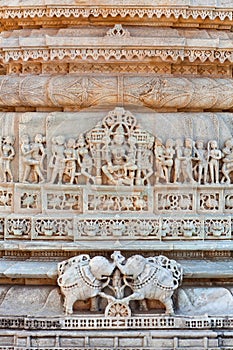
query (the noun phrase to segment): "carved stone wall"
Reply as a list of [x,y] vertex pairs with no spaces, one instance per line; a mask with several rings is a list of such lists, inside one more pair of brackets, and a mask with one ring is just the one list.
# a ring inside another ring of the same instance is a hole
[[78,3],[72,0],[58,1],[9,0],[1,2],[0,15],[0,288],[0,350],[53,349],[119,350],[190,349],[233,349],[233,274],[232,270],[233,186],[233,89],[232,71],[233,61],[232,28],[233,8],[231,0],[195,0],[145,1],[140,4],[133,0],[116,3],[110,0]]

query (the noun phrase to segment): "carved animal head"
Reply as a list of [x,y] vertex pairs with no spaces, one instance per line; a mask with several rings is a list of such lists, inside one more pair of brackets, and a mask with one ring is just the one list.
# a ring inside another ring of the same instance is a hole
[[110,263],[105,257],[101,256],[96,256],[91,259],[89,264],[91,273],[93,274],[96,279],[101,280],[111,275],[116,265],[114,264],[116,263]]
[[128,259],[125,265],[125,274],[133,277],[134,279],[138,277],[143,271],[147,262],[146,258],[140,255],[134,255]]

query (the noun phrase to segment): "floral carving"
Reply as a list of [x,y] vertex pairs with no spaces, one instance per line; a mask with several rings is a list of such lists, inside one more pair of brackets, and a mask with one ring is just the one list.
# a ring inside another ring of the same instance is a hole
[[36,239],[37,238],[43,237],[48,238],[59,238],[63,239],[67,237],[72,237],[73,233],[73,223],[72,219],[68,219],[64,218],[61,219],[41,218],[35,220],[34,229]]
[[29,237],[31,228],[31,220],[27,218],[11,218],[13,219],[8,219],[6,223],[6,227],[7,237],[16,238],[22,238]]

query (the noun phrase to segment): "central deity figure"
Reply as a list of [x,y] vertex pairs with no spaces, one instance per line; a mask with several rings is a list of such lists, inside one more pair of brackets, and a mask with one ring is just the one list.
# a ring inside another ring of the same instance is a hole
[[134,185],[135,171],[137,170],[136,159],[136,144],[137,140],[132,136],[127,139],[125,129],[121,123],[115,130],[112,140],[108,138],[109,144],[108,147],[108,152],[105,153],[106,159],[105,159],[107,164],[103,165],[102,170],[111,184],[118,185],[123,185],[121,184],[130,185]]

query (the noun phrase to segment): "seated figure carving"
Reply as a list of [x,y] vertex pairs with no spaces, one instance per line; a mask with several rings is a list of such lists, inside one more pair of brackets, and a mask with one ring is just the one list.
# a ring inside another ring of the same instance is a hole
[[134,185],[135,171],[137,170],[136,159],[136,139],[133,137],[129,137],[127,142],[124,129],[122,125],[119,125],[116,129],[113,136],[112,140],[110,143],[106,157],[106,164],[102,166],[103,173],[105,174],[110,183],[110,184],[119,185],[125,184],[126,185]]

